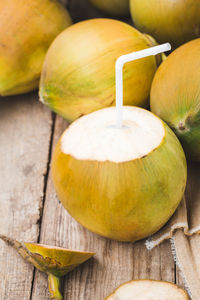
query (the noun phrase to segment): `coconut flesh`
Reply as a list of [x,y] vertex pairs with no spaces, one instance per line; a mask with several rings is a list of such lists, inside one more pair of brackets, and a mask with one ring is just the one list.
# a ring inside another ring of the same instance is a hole
[[176,300],[189,300],[188,296],[185,291],[179,288],[174,284],[167,282],[148,280],[136,280],[138,281],[133,281],[126,283],[118,288],[112,295],[105,299],[110,300],[136,300],[134,299],[141,300]]
[[140,108],[125,106],[123,110],[123,128],[116,128],[116,111],[114,107],[103,109],[92,113],[77,120],[65,131],[57,145],[53,156],[52,167],[52,175],[55,188],[60,199],[64,206],[73,217],[84,226],[92,231],[109,238],[122,241],[133,241],[141,239],[155,232],[163,226],[174,212],[182,198],[186,182],[186,162],[184,153],[178,140],[170,129],[158,118],[150,112]]
[[147,155],[160,145],[165,135],[165,130],[161,121],[152,114],[145,110],[130,107],[124,110],[124,117],[123,128],[117,128],[115,117],[115,108],[105,109],[92,114],[87,118],[82,118],[70,126],[69,130],[66,131],[61,140],[61,149],[63,153],[70,155],[79,160],[90,160],[102,162],[109,161],[116,163],[122,163],[141,158]]

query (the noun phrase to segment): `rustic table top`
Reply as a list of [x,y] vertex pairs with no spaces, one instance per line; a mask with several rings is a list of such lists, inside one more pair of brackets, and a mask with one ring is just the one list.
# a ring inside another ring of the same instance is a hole
[[[144,241],[133,244],[116,242],[98,236],[85,229],[74,220],[61,205],[55,193],[51,178],[51,157],[55,144],[67,125],[66,121],[55,115],[38,101],[37,92],[13,97],[0,98],[0,227],[0,233],[6,234],[22,241],[39,242],[45,244],[53,245],[80,250],[88,250],[96,252],[96,256],[67,275],[63,281],[63,287],[64,299],[77,300],[102,300],[120,284],[131,279],[146,278],[171,281],[183,286],[179,272],[174,264],[169,241],[165,242],[150,252],[144,247]],[[44,300],[48,299],[47,277],[39,272],[20,258],[13,249],[7,247],[4,243],[0,241],[0,300]],[[90,17],[105,16],[89,6],[84,0],[71,1],[67,4],[75,22]]]

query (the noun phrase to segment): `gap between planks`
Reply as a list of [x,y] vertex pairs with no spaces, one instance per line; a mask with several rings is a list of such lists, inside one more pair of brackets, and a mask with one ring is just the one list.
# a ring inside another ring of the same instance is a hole
[[[46,169],[46,171],[44,175],[44,179],[43,196],[42,203],[40,213],[40,218],[38,221],[38,237],[37,242],[40,243],[41,228],[42,222],[43,213],[46,197],[47,184],[49,175],[51,158],[52,154],[53,137],[54,135],[55,128],[56,114],[52,112],[51,115],[52,124],[51,127],[51,134],[49,142],[48,157]],[[31,287],[30,296],[30,300],[32,299],[33,288],[34,284],[36,270],[34,267],[33,274]]]

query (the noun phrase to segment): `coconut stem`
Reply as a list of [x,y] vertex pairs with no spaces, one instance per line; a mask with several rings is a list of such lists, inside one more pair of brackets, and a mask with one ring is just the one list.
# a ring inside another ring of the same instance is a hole
[[57,277],[51,274],[49,274],[48,277],[49,286],[50,298],[56,300],[61,300],[63,299],[62,295],[60,291],[60,278]]
[[0,239],[1,239],[8,245],[14,248],[24,259],[29,261],[30,257],[30,256],[27,250],[24,246],[23,244],[18,241],[8,237],[4,235],[0,235]]
[[12,247],[19,253],[22,258],[32,264],[37,268],[40,270],[41,270],[41,267],[39,263],[33,258],[28,250],[23,244],[18,241],[8,237],[0,234],[0,239],[1,239],[7,244]]

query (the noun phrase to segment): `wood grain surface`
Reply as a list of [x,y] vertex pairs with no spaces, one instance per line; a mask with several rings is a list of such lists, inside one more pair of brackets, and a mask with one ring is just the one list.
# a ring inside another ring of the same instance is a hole
[[[21,240],[37,241],[39,234],[39,226],[41,213],[43,205],[44,187],[45,176],[47,171],[48,156],[49,150],[49,143],[51,135],[52,120],[51,113],[37,101],[37,97],[34,93],[24,96],[12,97],[0,99],[0,196],[0,232]],[[18,298],[26,300],[30,298],[33,275],[33,268],[23,262],[19,256],[2,242],[0,242],[0,299],[13,300]]]
[[[66,276],[63,281],[64,300],[102,300],[120,284],[131,279],[146,278],[165,280],[182,283],[173,261],[169,241],[149,252],[144,245],[144,241],[133,244],[129,243],[121,243],[102,238],[90,232],[77,223],[65,210],[57,198],[51,179],[51,157],[53,149],[59,137],[67,126],[66,122],[61,118],[52,114],[49,109],[39,104],[36,92],[22,96],[5,98],[0,99],[0,218],[0,232],[21,240],[37,242],[80,250],[88,250],[96,252],[96,256]],[[0,241],[0,300],[44,300],[48,299],[47,279],[45,275],[35,270],[21,259],[16,253]],[[61,0],[67,6],[75,22],[92,17],[105,17],[102,12],[95,9],[85,0]]]

